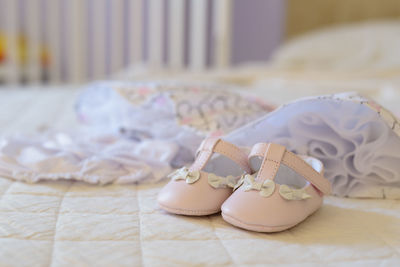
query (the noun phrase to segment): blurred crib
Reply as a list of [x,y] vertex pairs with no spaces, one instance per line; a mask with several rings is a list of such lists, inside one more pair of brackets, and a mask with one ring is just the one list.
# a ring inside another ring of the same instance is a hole
[[133,64],[144,65],[156,69],[167,68],[178,69],[203,70],[207,68],[219,68],[229,65],[230,52],[232,0],[50,0],[0,0],[0,83],[6,84],[33,83],[81,83],[88,80],[105,78],[118,71]]

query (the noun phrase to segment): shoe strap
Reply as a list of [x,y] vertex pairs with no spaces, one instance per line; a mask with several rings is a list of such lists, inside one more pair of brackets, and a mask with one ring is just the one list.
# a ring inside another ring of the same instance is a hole
[[191,171],[197,170],[201,170],[206,164],[213,154],[213,153],[217,153],[222,155],[230,159],[236,163],[247,173],[251,173],[251,169],[248,163],[248,155],[236,146],[219,138],[213,137],[204,139],[196,153],[196,159],[190,168]]
[[253,157],[263,158],[260,169],[256,178],[257,182],[262,182],[268,179],[274,179],[281,163],[282,163],[289,167],[302,176],[321,192],[327,195],[331,194],[331,183],[323,176],[323,172],[319,173],[311,166],[300,157],[289,151],[282,145],[270,143],[259,143],[254,145],[249,156],[250,163]]

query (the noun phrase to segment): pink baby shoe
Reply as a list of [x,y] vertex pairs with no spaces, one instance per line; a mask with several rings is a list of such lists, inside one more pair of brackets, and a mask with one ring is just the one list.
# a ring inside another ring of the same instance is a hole
[[323,195],[331,193],[331,184],[323,175],[323,166],[321,162],[314,158],[305,156],[301,157],[287,151],[285,147],[277,144],[273,144],[259,143],[254,146],[249,156],[250,165],[256,173],[252,175],[246,174],[242,177],[235,188],[235,192],[222,204],[222,215],[224,220],[238,227],[253,231],[264,232],[275,232],[285,230],[296,225],[304,220],[321,206],[323,202]]
[[170,174],[171,181],[161,190],[158,196],[158,202],[161,208],[171,213],[187,215],[207,215],[219,212],[222,204],[232,193],[235,186],[240,178],[247,173],[251,173],[251,169],[248,163],[248,158],[246,153],[234,145],[218,138],[207,138],[202,143],[196,154],[196,159],[190,168],[183,167]]

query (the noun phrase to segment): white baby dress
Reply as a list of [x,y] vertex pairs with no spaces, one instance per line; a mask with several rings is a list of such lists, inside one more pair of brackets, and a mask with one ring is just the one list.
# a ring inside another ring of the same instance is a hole
[[257,120],[229,134],[227,140],[243,146],[250,146],[258,142],[275,142],[286,146],[291,150],[299,154],[306,154],[318,158],[324,163],[326,177],[332,182],[334,195],[345,197],[367,197],[400,199],[400,124],[398,119],[390,112],[370,99],[365,98],[353,93],[342,93],[333,95],[305,98],[287,104]]
[[332,182],[334,195],[345,197],[367,197],[400,199],[400,123],[396,117],[372,100],[351,93],[305,98],[284,105],[272,112],[273,108],[254,97],[237,92],[228,86],[188,84],[112,82],[99,82],[88,87],[77,100],[76,111],[83,126],[70,132],[41,134],[32,139],[16,135],[0,139],[0,176],[30,182],[45,180],[72,179],[97,184],[143,182],[157,182],[173,169],[192,162],[194,153],[201,141],[207,136],[223,136],[234,144],[249,147],[258,142],[277,142],[300,154],[306,154],[320,159],[324,164],[326,177]]
[[222,136],[238,128],[271,111],[272,107],[260,101],[256,98],[238,93],[231,86],[166,83],[98,82],[85,89],[78,99],[75,110],[83,127],[65,132],[50,132],[31,137],[15,135],[0,139],[0,176],[30,182],[46,180],[72,179],[97,184],[143,182],[155,182],[166,176],[173,168],[193,161],[194,152],[206,136]]

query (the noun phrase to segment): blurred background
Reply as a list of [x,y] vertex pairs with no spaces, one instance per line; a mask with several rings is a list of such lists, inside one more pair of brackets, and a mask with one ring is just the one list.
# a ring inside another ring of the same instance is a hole
[[355,22],[362,22],[379,19],[391,20],[400,18],[400,1],[396,0],[253,0],[104,0],[0,0],[0,84],[78,84],[93,80],[110,78],[117,73],[147,69],[198,72],[221,69],[253,62],[268,62],[275,51],[280,45],[306,33],[329,26]]

